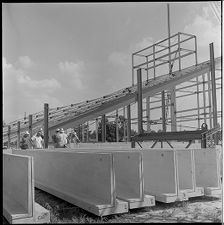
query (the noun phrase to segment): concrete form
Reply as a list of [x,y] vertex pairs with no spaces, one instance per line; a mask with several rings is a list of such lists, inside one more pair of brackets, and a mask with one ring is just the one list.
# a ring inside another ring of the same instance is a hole
[[220,167],[221,163],[220,164],[221,156],[221,150],[219,149],[210,149],[206,148],[208,149],[195,149],[193,150],[194,154],[195,166],[195,174],[196,184],[199,186],[204,187],[205,191],[205,195],[209,196],[221,194],[222,190],[221,183],[220,171]]
[[14,155],[15,154],[29,155],[34,157],[35,181],[35,186],[41,189],[67,201],[99,216],[122,213],[128,212],[128,203],[119,199],[116,199],[115,180],[115,176],[113,155],[109,153],[97,153],[93,154],[86,152],[80,153],[82,152],[67,152],[66,154],[63,152],[48,150],[13,150]]
[[50,212],[38,204],[34,202],[34,177],[33,162],[33,158],[28,156],[23,156],[7,153],[3,153],[3,215],[9,223],[23,223],[50,223]]
[[114,162],[115,180],[115,184],[116,194],[117,198],[128,202],[129,206],[129,209],[137,208],[155,206],[155,197],[150,195],[146,195],[144,189],[143,162],[142,157],[142,153],[139,151],[134,151],[131,149],[122,151],[121,149],[111,148],[106,149],[104,148],[100,149],[94,148],[87,148],[83,149],[56,149],[51,151],[68,152],[77,152],[100,153],[109,153],[113,154]]

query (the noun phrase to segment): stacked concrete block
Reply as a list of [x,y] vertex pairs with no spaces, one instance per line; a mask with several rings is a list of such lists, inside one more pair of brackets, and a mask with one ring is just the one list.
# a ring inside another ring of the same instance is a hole
[[110,152],[113,156],[114,160],[115,180],[116,194],[118,199],[121,199],[128,202],[129,206],[129,209],[145,207],[154,206],[155,204],[155,197],[150,195],[145,194],[144,187],[143,163],[142,154],[140,151],[136,151],[131,149],[122,150],[115,148],[111,148],[107,149],[99,147],[101,148],[93,148],[71,149],[56,149],[53,151],[68,152],[87,152],[95,154],[97,152],[102,152],[106,153]]
[[109,153],[96,153],[94,154],[86,152],[81,153],[81,152],[58,152],[50,150],[14,150],[13,152],[17,154],[28,155],[34,157],[35,181],[35,186],[49,193],[65,200],[96,215],[101,216],[128,212],[128,202],[116,198],[115,181],[115,173],[113,163],[113,155]]
[[195,169],[195,177],[197,186],[199,186],[204,187],[205,191],[205,195],[209,196],[216,195],[220,195],[222,191],[220,171],[221,151],[220,149],[216,149],[212,148],[210,149],[194,149],[193,151],[194,155]]
[[50,222],[50,212],[38,204],[34,202],[34,177],[33,162],[33,158],[29,156],[25,156],[15,155],[8,153],[4,153],[3,156],[3,215],[9,223],[46,223]]

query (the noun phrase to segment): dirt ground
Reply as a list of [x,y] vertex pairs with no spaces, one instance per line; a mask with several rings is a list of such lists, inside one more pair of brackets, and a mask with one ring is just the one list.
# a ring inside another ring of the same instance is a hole
[[[106,216],[101,218],[94,215],[78,207],[73,205],[45,192],[35,188],[35,201],[41,205],[49,210],[51,214],[51,223],[190,223],[194,222],[213,223],[223,223],[223,205],[221,196],[211,197],[201,196],[203,197],[196,197],[184,202],[166,203],[156,202],[156,206],[137,209],[133,209],[128,212],[129,213]],[[3,220],[3,224],[7,224],[7,220]]]

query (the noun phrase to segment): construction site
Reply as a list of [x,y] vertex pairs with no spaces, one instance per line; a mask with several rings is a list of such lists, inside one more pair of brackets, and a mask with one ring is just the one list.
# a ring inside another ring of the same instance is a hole
[[[170,207],[177,209],[191,203],[208,203],[221,205],[222,193],[223,148],[222,143],[222,106],[220,100],[222,89],[222,65],[221,56],[214,58],[214,42],[208,44],[209,61],[198,62],[198,44],[196,35],[182,32],[171,34],[170,29],[170,11],[169,4],[164,4],[167,9],[168,36],[153,44],[132,53],[132,64],[126,66],[131,67],[130,81],[131,85],[107,95],[101,97],[72,104],[53,108],[47,102],[43,106],[43,110],[20,119],[7,123],[3,127],[3,215],[8,223],[56,223],[52,216],[58,210],[61,218],[59,224],[66,216],[66,208],[70,213],[81,214],[83,218],[78,221],[66,220],[71,223],[140,222],[198,222],[197,218],[185,220],[179,217],[169,220],[169,216],[161,217],[161,210]],[[80,143],[69,143],[66,148],[54,148],[52,137],[58,128],[63,128],[67,134],[73,129],[77,132]],[[44,144],[44,149],[21,149],[20,145],[22,137],[27,130],[31,136],[43,128]],[[203,220],[207,222],[221,222],[221,218],[214,220]],[[55,204],[62,205],[57,209]],[[147,213],[152,211],[156,214]]]

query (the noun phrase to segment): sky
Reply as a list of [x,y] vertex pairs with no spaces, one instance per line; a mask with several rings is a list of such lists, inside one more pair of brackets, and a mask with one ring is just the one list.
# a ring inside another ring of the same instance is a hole
[[[50,108],[74,103],[100,97],[126,87],[132,85],[131,62],[131,54],[136,51],[168,37],[167,14],[167,2],[141,2],[133,2],[115,3],[2,3],[2,30],[3,94],[3,120],[7,123],[33,113],[43,111],[44,103],[48,103]],[[221,27],[208,2],[170,2],[170,25],[171,35],[180,32],[190,33],[197,36],[198,48],[198,63],[209,59],[209,43],[214,42],[215,57],[221,56]]]

